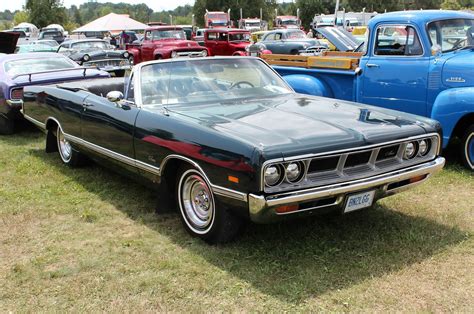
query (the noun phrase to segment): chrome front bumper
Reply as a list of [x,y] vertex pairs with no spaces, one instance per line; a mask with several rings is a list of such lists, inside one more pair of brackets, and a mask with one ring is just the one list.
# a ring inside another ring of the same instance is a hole
[[[252,194],[248,194],[248,200],[250,219],[255,222],[260,223],[265,223],[277,221],[288,216],[296,216],[316,214],[324,209],[329,210],[343,207],[347,196],[351,194],[363,191],[372,190],[376,191],[374,201],[387,196],[403,191],[423,182],[433,174],[439,171],[444,167],[445,161],[444,157],[437,157],[435,160],[407,168],[394,171],[373,177],[337,184],[278,194],[264,196]],[[289,213],[278,213],[276,210],[279,206],[294,205],[294,204],[307,205],[307,207],[300,207],[300,209]],[[420,180],[412,183],[409,179],[425,176]]]

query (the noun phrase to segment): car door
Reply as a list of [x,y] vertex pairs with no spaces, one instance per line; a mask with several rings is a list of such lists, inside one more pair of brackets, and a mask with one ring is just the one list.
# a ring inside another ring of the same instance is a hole
[[[87,142],[87,146],[92,146],[94,150],[98,150],[101,154],[123,162],[134,158],[133,140],[135,119],[140,109],[131,102],[112,102],[106,99],[106,95],[99,95],[100,87],[96,88],[96,94],[91,94],[84,100],[81,121],[81,127],[82,139]],[[104,93],[109,92],[104,89]]]
[[262,41],[262,42],[268,50],[272,51],[272,53],[278,53],[278,46],[277,48],[278,42],[275,40],[276,32],[272,32],[272,33],[267,34],[263,40]]
[[430,52],[423,45],[415,26],[402,24],[380,25],[376,28],[369,57],[361,59],[362,79],[358,101],[383,107],[426,116],[426,106],[429,66],[431,58]]
[[147,31],[144,38],[143,42],[141,46],[141,61],[145,61],[154,60],[154,56],[153,53],[155,48],[155,44],[153,42],[152,31]]

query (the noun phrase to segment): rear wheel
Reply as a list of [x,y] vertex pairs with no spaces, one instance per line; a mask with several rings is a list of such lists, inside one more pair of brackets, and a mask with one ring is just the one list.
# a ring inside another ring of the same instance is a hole
[[11,118],[1,115],[0,116],[0,134],[5,135],[9,135],[14,133],[14,120]]
[[192,236],[198,237],[212,244],[229,242],[240,232],[243,223],[242,219],[236,216],[223,206],[217,205],[210,186],[202,174],[197,170],[189,166],[185,166],[180,169],[176,189],[177,202],[179,207],[182,221],[185,228]]
[[464,165],[469,169],[474,170],[474,125],[471,125],[467,130],[464,135],[462,139],[461,148],[461,154],[460,154]]
[[72,167],[76,167],[81,165],[84,163],[85,157],[79,152],[74,149],[71,144],[66,138],[62,129],[58,124],[56,132],[57,145],[60,157],[64,164]]

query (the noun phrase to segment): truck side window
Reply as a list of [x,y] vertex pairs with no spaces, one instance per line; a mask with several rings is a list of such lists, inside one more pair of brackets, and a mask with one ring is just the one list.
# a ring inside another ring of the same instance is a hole
[[377,30],[374,51],[374,55],[407,56],[417,56],[423,54],[423,48],[416,31],[413,27],[404,25],[391,25],[387,26],[380,26]]
[[208,33],[207,38],[209,40],[217,40],[218,37],[218,33],[212,32],[208,32],[207,35]]

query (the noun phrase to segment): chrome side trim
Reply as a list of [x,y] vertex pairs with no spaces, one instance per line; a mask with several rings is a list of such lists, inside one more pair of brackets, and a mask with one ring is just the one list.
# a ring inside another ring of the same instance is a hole
[[226,197],[245,202],[249,201],[246,193],[233,190],[227,188],[212,184],[201,167],[194,161],[186,157],[178,155],[169,155],[162,160],[161,167],[157,167],[123,155],[102,147],[69,134],[65,134],[66,139],[72,142],[90,149],[98,153],[114,159],[131,166],[161,177],[167,163],[170,159],[178,159],[186,161],[195,167],[204,177],[214,194]]
[[22,108],[21,113],[22,113],[24,118],[35,125],[36,126],[43,130],[46,129],[46,124],[39,121],[25,114],[24,113]]

